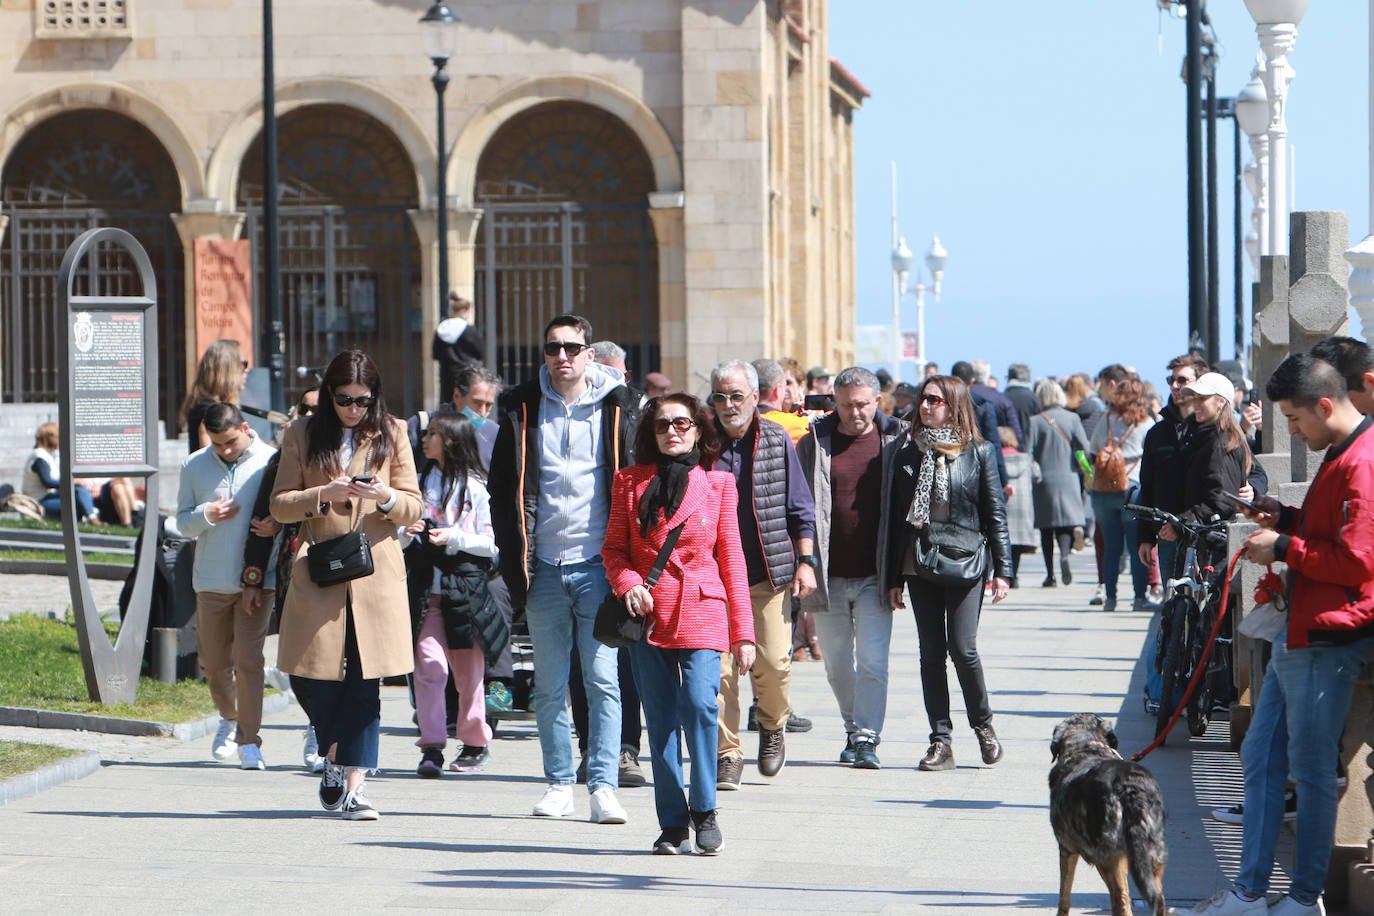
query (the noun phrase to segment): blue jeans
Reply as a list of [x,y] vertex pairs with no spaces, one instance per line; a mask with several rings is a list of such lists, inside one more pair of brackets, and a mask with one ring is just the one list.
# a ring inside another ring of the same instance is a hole
[[824,661],[828,682],[838,704],[847,734],[878,741],[883,728],[888,690],[888,665],[893,614],[886,606],[886,594],[880,590],[876,576],[863,578],[830,577],[828,581],[829,609],[813,614],[818,636],[824,649]]
[[[74,502],[78,522],[88,518],[94,511],[94,503],[92,495],[85,485],[77,483],[74,487]],[[46,516],[52,518],[60,518],[61,512],[61,503],[60,492],[51,492],[41,497],[39,501],[43,508]]]
[[1339,746],[1355,682],[1374,645],[1374,637],[1346,645],[1288,650],[1281,640],[1276,641],[1253,716],[1241,750],[1244,778],[1244,815],[1241,865],[1236,881],[1237,889],[1256,897],[1268,891],[1278,835],[1283,821],[1285,783],[1291,777],[1295,784],[1298,803],[1290,896],[1299,903],[1311,906],[1321,894],[1328,871],[1336,821],[1338,796],[1336,781]]
[[1122,552],[1128,552],[1134,597],[1141,598],[1145,596],[1148,585],[1149,570],[1142,564],[1135,549],[1136,535],[1135,516],[1124,512],[1123,508],[1136,492],[1136,487],[1122,493],[1107,493],[1092,491],[1091,496],[1094,515],[1104,540],[1104,550],[1101,568],[1106,597],[1116,598]]
[[616,650],[601,644],[592,636],[597,609],[610,590],[600,556],[586,561],[556,566],[539,561],[527,597],[526,615],[534,650],[536,674],[533,695],[545,776],[550,784],[573,785],[575,780],[567,697],[571,649],[578,650],[589,707],[588,790],[593,792],[602,787],[618,788],[621,712]]
[[[708,649],[664,649],[640,641],[630,648],[631,662],[647,724],[657,817],[661,829],[689,826],[689,811],[704,813],[716,809],[718,714],[717,700],[722,653]],[[685,799],[681,749],[684,741],[692,762],[690,791]]]

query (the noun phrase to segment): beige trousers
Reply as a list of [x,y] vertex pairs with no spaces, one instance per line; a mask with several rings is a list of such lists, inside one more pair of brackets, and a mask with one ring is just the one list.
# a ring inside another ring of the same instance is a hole
[[[790,587],[775,591],[767,581],[751,587],[756,646],[756,660],[750,672],[758,705],[759,728],[771,730],[785,727],[790,713],[789,687],[791,666],[792,630],[790,618]],[[718,756],[740,758],[744,757],[739,735],[740,723],[739,674],[732,653],[726,652],[722,657],[718,720]]]
[[259,745],[264,687],[264,646],[271,614],[266,597],[256,613],[250,616],[244,611],[242,593],[222,594],[197,592],[197,634],[199,661],[218,712],[225,720],[237,720],[236,743]]

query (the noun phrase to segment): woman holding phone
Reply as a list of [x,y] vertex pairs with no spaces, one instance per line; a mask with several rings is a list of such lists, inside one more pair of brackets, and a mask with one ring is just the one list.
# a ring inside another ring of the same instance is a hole
[[[283,523],[300,522],[302,537],[292,564],[291,585],[283,607],[277,666],[291,676],[292,686],[311,722],[326,761],[319,788],[320,804],[350,820],[375,820],[379,815],[363,792],[366,772],[377,767],[381,677],[410,673],[413,662],[405,567],[397,532],[421,518],[422,502],[403,423],[387,414],[380,375],[373,361],[360,349],[338,353],[325,371],[320,389],[320,407],[306,420],[288,426],[271,503],[271,516]],[[306,559],[313,544],[347,534],[359,528],[370,542],[374,573],[348,581],[324,586],[313,581]]]

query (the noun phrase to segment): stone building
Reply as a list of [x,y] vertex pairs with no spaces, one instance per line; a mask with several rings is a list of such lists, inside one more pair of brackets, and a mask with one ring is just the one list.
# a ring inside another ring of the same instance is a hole
[[[704,389],[700,376],[721,358],[792,354],[804,364],[852,361],[855,296],[852,118],[868,91],[827,52],[827,0],[450,0],[462,22],[445,100],[450,283],[475,300],[491,363],[511,381],[534,370],[542,322],[563,310],[585,313],[601,336],[626,346],[634,373],[660,369],[689,391]],[[157,271],[164,416],[174,415],[196,357],[195,241],[246,238],[252,255],[251,302],[262,359],[262,2],[246,0],[0,0],[0,389],[6,402],[52,401],[57,391],[56,269],[67,244],[91,225],[129,228],[148,250]],[[428,344],[443,298],[438,286],[436,98],[418,24],[427,0],[275,0],[274,9],[281,284],[288,366],[319,365],[340,347],[359,343],[375,354],[395,410],[416,408],[437,390]],[[128,266],[111,257],[91,268],[104,291],[128,286]],[[304,383],[288,372],[288,398]]]

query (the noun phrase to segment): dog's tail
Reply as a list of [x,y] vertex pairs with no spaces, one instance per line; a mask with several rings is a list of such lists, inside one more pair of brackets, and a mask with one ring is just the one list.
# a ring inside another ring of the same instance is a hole
[[1167,858],[1167,849],[1165,845],[1165,813],[1157,793],[1135,791],[1135,787],[1129,787],[1123,795],[1136,795],[1134,799],[1122,798],[1124,840],[1131,877],[1153,916],[1164,916],[1166,910],[1162,887],[1162,878]]

